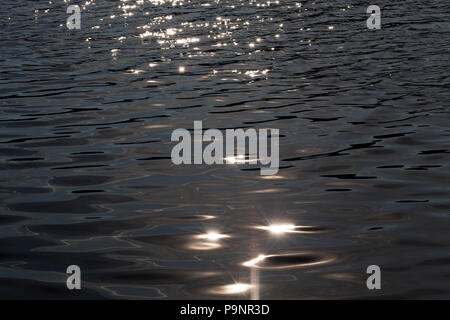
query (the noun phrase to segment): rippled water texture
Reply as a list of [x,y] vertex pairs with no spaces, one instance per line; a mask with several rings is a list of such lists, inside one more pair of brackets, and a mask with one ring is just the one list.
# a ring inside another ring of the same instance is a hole
[[[2,0],[0,14],[0,200],[0,298],[201,298],[260,299],[345,298],[450,298],[449,94],[450,2],[437,0],[377,1],[382,10],[382,29],[367,30],[367,1],[171,1],[161,0],[24,1]],[[280,170],[276,176],[261,176],[256,167],[244,165],[172,165],[170,133],[177,128],[193,128],[193,120],[202,120],[204,128],[280,128]],[[66,289],[66,266],[76,264],[82,269],[82,291]],[[382,269],[382,290],[366,289],[366,268],[374,263]],[[66,8],[70,3],[81,5],[81,30],[66,29]]]

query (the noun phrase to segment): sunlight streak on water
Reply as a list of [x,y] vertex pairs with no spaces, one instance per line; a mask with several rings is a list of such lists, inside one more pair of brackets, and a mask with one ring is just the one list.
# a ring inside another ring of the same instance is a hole
[[285,233],[295,233],[297,228],[295,225],[289,224],[271,224],[273,225],[265,226],[258,226],[255,228],[267,231],[275,235],[281,235]]
[[195,236],[199,239],[204,239],[210,241],[216,241],[225,238],[229,238],[230,236],[225,234],[221,234],[215,231],[209,231],[207,233]]
[[213,250],[218,249],[223,247],[221,240],[231,237],[226,234],[222,234],[219,232],[214,230],[210,230],[205,233],[193,236],[193,238],[197,239],[200,241],[195,241],[188,243],[188,248],[192,250]]
[[245,283],[238,282],[232,284],[226,285],[210,290],[211,293],[216,294],[230,295],[243,294],[249,291],[252,287],[252,285]]

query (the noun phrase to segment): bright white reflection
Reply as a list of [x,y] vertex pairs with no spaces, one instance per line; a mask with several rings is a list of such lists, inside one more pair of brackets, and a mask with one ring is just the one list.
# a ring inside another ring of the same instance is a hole
[[233,284],[224,286],[225,292],[225,293],[230,294],[244,293],[250,289],[251,285],[243,283],[237,283]]
[[237,156],[233,156],[225,157],[224,159],[228,164],[245,163],[246,160],[244,155],[235,155]]
[[268,75],[267,74],[269,71],[269,69],[265,69],[263,70],[249,70],[244,73],[246,75],[252,78],[260,76]]
[[231,236],[224,234],[222,234],[216,231],[209,231],[205,233],[197,235],[194,236],[195,239],[198,239],[198,241],[191,242],[187,247],[193,250],[212,250],[221,248],[223,246],[220,240],[221,240],[225,238],[229,238]]
[[264,230],[276,235],[280,235],[286,233],[292,233],[296,232],[296,226],[292,224],[270,224],[272,225],[264,226],[258,226],[255,228],[259,229]]
[[185,67],[184,66],[180,66],[178,69],[179,73],[184,73],[185,71]]
[[283,269],[299,267],[304,267],[324,264],[329,263],[335,260],[334,256],[322,254],[296,253],[287,253],[285,254],[279,254],[265,255],[261,254],[257,256],[257,257],[242,263],[243,266],[248,267],[252,269],[256,268],[263,269]]
[[188,245],[188,248],[192,250],[212,250],[220,248],[222,246],[218,243],[214,242],[202,242],[198,241],[200,242],[194,242]]
[[236,283],[222,286],[217,288],[217,289],[212,290],[212,293],[219,294],[230,294],[228,295],[237,294],[241,294],[245,293],[250,290],[251,286],[250,284],[237,282],[239,283]]
[[267,256],[260,254],[259,256],[255,258],[245,262],[241,265],[248,267],[253,267],[257,266],[258,263],[264,260]]
[[258,177],[261,179],[268,180],[277,180],[286,179],[286,177],[279,175],[271,175],[269,176],[262,176]]
[[243,164],[248,163],[253,164],[257,163],[260,159],[253,155],[248,156],[240,154],[238,155],[232,156],[228,156],[223,158],[226,163],[229,164]]
[[204,239],[210,241],[217,241],[223,238],[227,238],[230,236],[223,234],[221,234],[215,231],[211,231],[204,234],[197,235],[197,238],[200,239]]

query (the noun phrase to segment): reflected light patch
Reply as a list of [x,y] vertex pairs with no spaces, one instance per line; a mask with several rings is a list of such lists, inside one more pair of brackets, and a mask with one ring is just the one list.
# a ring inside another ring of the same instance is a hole
[[224,238],[228,238],[229,236],[225,234],[221,234],[217,232],[213,231],[211,231],[204,234],[197,235],[196,238],[211,241],[217,241]]
[[227,164],[244,164],[246,163],[251,164],[255,164],[260,160],[257,156],[253,155],[245,155],[239,154],[241,155],[229,156],[223,158],[223,159],[226,163]]
[[188,248],[192,250],[212,250],[220,248],[222,246],[218,243],[214,242],[194,242],[189,245]]
[[177,33],[177,29],[173,28],[170,28],[166,30],[166,34],[169,36],[175,35]]
[[195,239],[199,239],[200,240],[196,241],[193,242],[188,245],[189,249],[196,250],[212,250],[221,248],[223,245],[220,240],[225,239],[223,238],[228,238],[231,236],[224,234],[222,234],[216,231],[209,231],[205,233],[193,236]]
[[286,179],[286,177],[279,175],[272,175],[268,176],[261,176],[260,179],[269,180],[277,180]]
[[295,253],[276,254],[266,255],[260,255],[248,261],[242,263],[243,266],[256,269],[286,269],[293,268],[308,267],[330,263],[336,260],[335,256],[330,254],[317,252],[299,252]]
[[296,232],[296,226],[292,224],[270,224],[272,225],[264,226],[258,226],[255,228],[259,229],[264,230],[276,235],[280,235],[286,233],[292,233]]
[[212,215],[199,215],[199,217],[203,217],[205,219],[215,219],[216,217]]
[[136,69],[132,69],[128,70],[124,73],[139,74],[143,72],[144,72],[144,70]]
[[238,282],[238,283],[231,284],[222,286],[215,289],[211,290],[211,293],[218,294],[230,295],[235,294],[241,294],[245,293],[251,289],[252,285]]
[[245,163],[245,156],[243,155],[238,155],[236,156],[232,156],[226,157],[223,159],[227,162],[225,163],[232,164],[241,163]]
[[248,267],[255,267],[259,262],[263,261],[266,257],[265,255],[260,254],[259,256],[255,258],[245,262],[241,265]]
[[170,125],[166,125],[160,124],[161,125],[155,124],[153,125],[148,125],[143,128],[148,129],[157,129],[168,128],[172,127]]
[[273,193],[277,193],[284,192],[288,190],[287,188],[272,188],[268,189],[264,189],[258,190],[246,191],[243,193],[254,194],[262,194]]

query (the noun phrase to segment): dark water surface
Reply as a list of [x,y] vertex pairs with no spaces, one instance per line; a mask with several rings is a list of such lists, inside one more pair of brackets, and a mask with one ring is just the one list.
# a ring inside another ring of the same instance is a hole
[[[235,298],[290,299],[313,298],[450,298],[450,194],[449,190],[450,116],[450,2],[439,0],[377,1],[382,10],[382,30],[367,30],[367,1],[168,1],[164,0],[122,1],[91,0],[70,3],[82,5],[81,30],[68,30],[65,26],[69,1],[1,1],[0,17],[0,298]],[[280,170],[277,176],[262,176],[249,165],[173,165],[170,159],[172,130],[193,127],[193,120],[202,120],[206,128],[280,128]],[[382,271],[382,290],[371,291],[366,288],[366,266],[378,264]],[[70,291],[65,287],[67,265],[80,265],[83,289]]]

